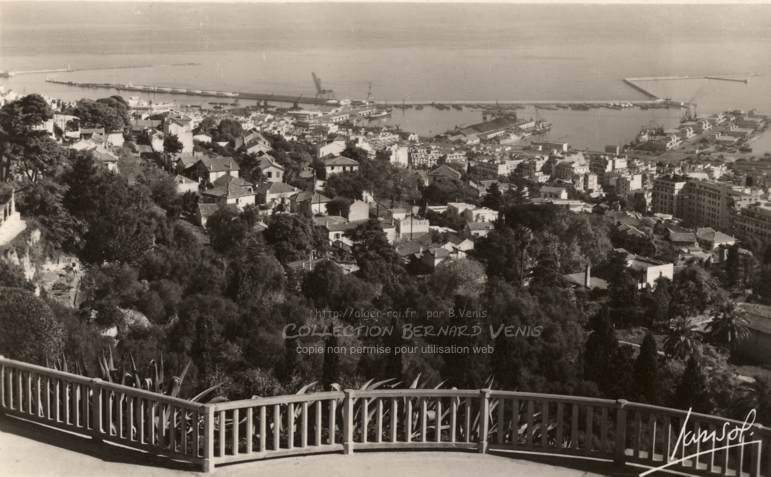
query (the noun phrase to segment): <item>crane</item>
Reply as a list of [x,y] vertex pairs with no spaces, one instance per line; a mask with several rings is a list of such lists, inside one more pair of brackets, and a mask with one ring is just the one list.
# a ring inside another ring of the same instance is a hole
[[334,96],[334,91],[330,89],[325,89],[323,88],[321,79],[312,71],[312,76],[316,89],[316,98],[323,97],[321,98],[332,99]]

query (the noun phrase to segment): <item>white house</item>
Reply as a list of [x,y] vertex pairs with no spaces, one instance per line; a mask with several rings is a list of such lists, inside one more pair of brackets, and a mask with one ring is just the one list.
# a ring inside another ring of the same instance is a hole
[[335,156],[327,159],[323,159],[324,166],[327,178],[334,174],[358,171],[359,163],[352,159],[342,156]]
[[216,203],[223,205],[233,205],[240,209],[242,209],[248,205],[255,205],[255,192],[254,185],[238,177],[226,175],[219,178],[212,183],[212,188],[202,192],[202,197]]

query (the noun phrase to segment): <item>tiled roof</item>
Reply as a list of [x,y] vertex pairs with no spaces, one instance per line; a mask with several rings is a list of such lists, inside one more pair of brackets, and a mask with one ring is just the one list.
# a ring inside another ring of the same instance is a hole
[[352,159],[348,158],[344,156],[337,156],[328,159],[324,159],[323,162],[325,166],[358,166],[358,162]]

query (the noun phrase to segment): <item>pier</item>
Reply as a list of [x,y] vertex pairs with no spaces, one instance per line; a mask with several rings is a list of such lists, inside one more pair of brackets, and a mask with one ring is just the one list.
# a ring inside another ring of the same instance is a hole
[[22,75],[65,73],[91,71],[117,70],[126,69],[133,69],[168,66],[196,66],[200,63],[177,63],[173,64],[166,64],[154,65],[150,64],[136,65],[128,65],[106,66],[95,67],[71,68],[69,65],[65,68],[44,69],[32,70],[4,71],[0,71],[0,78],[9,78]]
[[757,76],[757,74],[749,74],[747,75],[690,75],[668,76],[634,77],[623,78],[623,80],[627,85],[651,99],[659,99],[658,96],[643,86],[638,83],[643,82],[664,81],[703,79],[717,81],[736,82],[748,84],[750,76]]

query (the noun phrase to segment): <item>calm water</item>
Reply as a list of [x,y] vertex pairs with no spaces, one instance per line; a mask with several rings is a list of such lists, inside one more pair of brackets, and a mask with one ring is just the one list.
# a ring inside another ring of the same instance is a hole
[[[51,74],[61,79],[100,82],[128,82],[192,88],[314,95],[310,72],[315,71],[339,98],[366,96],[370,82],[376,98],[396,102],[403,100],[535,100],[644,99],[619,80],[628,76],[756,73],[748,85],[700,80],[658,85],[667,97],[698,102],[700,112],[753,107],[771,112],[771,58],[767,46],[771,40],[771,6],[656,6],[396,5],[200,4],[0,3],[0,70],[70,67],[74,68],[195,62],[200,65]],[[643,124],[676,122],[679,111],[614,111],[602,109],[587,112],[542,110],[542,116],[554,123],[552,134],[581,146],[595,147],[629,140]],[[478,112],[425,110],[394,113],[390,121],[427,135],[479,119]],[[38,91],[70,99],[105,93],[44,83],[45,75],[17,76],[0,83],[19,91]]]

